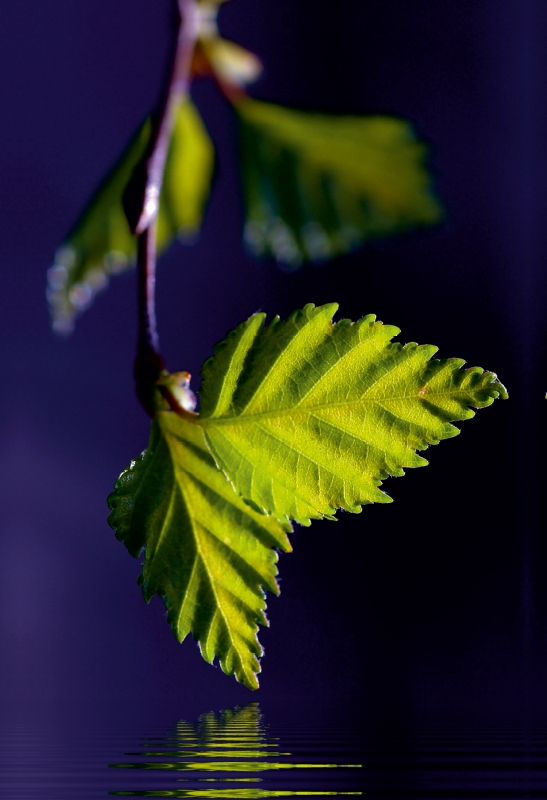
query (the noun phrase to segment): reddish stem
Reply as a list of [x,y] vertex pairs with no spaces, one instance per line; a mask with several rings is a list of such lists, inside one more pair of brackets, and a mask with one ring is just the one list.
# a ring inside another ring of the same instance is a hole
[[157,215],[166,159],[169,147],[176,111],[189,88],[192,59],[199,29],[199,9],[196,0],[178,0],[179,24],[176,48],[171,73],[157,119],[148,156],[144,165],[144,182],[138,215],[132,226],[135,234],[139,235],[143,233],[150,223]]
[[157,222],[154,218],[138,239],[138,313],[139,321],[138,350],[153,352],[159,354],[159,341],[157,330],[155,307],[156,254],[156,240]]
[[139,333],[134,371],[137,396],[145,409],[152,417],[154,413],[154,385],[165,367],[159,348],[155,308],[156,243],[157,217],[165,166],[177,108],[188,91],[193,53],[199,29],[199,8],[196,0],[177,0],[179,17],[176,47],[171,71],[159,111],[156,116],[153,136],[145,159],[136,171],[125,193],[124,202],[129,223],[138,238],[137,256],[138,278],[138,303]]

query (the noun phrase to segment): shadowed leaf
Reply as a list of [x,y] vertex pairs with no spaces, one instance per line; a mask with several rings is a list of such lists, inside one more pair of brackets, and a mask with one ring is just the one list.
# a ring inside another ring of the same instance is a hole
[[289,267],[295,268],[303,261],[321,261],[349,251],[371,238],[387,236],[415,226],[437,223],[441,216],[441,209],[431,190],[430,177],[424,164],[426,152],[425,145],[417,139],[409,122],[386,116],[336,116],[298,111],[246,98],[234,104],[240,123],[242,173],[246,206],[245,239],[251,251],[258,255],[271,255]]

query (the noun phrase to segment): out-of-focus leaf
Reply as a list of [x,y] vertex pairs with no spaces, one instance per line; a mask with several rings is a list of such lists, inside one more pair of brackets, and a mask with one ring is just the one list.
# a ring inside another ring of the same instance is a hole
[[158,246],[160,250],[166,249],[174,237],[178,236],[184,240],[192,239],[199,233],[206,203],[209,197],[214,167],[214,147],[198,110],[191,100],[187,99],[180,107],[175,123],[166,164],[158,222]]
[[[54,264],[48,272],[48,298],[54,328],[60,332],[70,332],[77,314],[89,307],[95,295],[107,287],[110,276],[133,266],[136,252],[136,240],[129,228],[122,205],[123,193],[135,167],[143,157],[150,140],[152,126],[148,118],[139,130],[114,168],[99,188],[78,222],[57,251]],[[214,149],[203,122],[193,102],[188,97],[177,110],[173,134],[167,159],[158,218],[158,249],[165,250],[176,236],[185,239],[194,237],[199,231],[205,206],[209,195],[214,165]]]
[[430,360],[438,348],[390,342],[399,330],[376,321],[372,314],[354,323],[344,319],[333,325],[331,318],[337,307],[336,303],[316,308],[311,304],[282,321],[277,317],[265,328],[265,314],[254,314],[215,348],[215,355],[204,366],[199,423],[216,462],[243,497],[259,509],[283,521],[290,518],[306,526],[312,518],[331,517],[339,507],[357,514],[363,504],[392,501],[379,487],[386,477],[404,475],[404,468],[424,466],[428,462],[416,452],[460,433],[452,423],[474,417],[473,408],[487,407],[498,397],[508,396],[494,374],[478,368],[463,370],[462,359]]
[[284,551],[291,549],[287,536],[290,526],[253,510],[238,496],[226,478],[217,468],[205,444],[201,428],[170,412],[160,412],[153,421],[148,449],[121,474],[109,499],[110,523],[131,554],[137,558],[145,547],[145,560],[139,581],[147,603],[156,593],[164,598],[169,622],[179,642],[191,632],[199,643],[203,658],[210,663],[218,656],[222,669],[250,688],[258,688],[259,657],[263,654],[257,636],[258,624],[266,624],[264,589],[278,594],[275,548]]
[[426,147],[416,137],[410,124],[403,120],[386,116],[336,116],[298,111],[244,97],[235,104],[240,124],[240,145],[246,212],[245,239],[250,250],[257,255],[271,255],[292,269],[305,260],[320,261],[351,250],[368,239],[390,235],[415,226],[437,223],[441,216],[440,206],[432,191],[430,175],[425,165]]

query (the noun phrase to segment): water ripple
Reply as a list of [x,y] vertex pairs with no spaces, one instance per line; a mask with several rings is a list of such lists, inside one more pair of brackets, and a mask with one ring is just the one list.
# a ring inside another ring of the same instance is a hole
[[48,729],[20,725],[0,730],[0,797],[10,800],[94,800],[108,796],[160,797],[241,800],[290,797],[319,797],[362,794],[368,800],[439,800],[463,798],[467,800],[547,798],[547,730],[526,730],[515,727],[408,726],[406,730],[384,723],[367,727],[365,720],[353,730],[342,720],[337,724],[309,724],[295,715],[281,724],[266,722],[256,704],[245,707],[202,715],[196,722],[179,721],[171,726],[157,723],[135,728],[134,724],[98,727],[75,723]]
[[[175,779],[178,784],[183,781],[191,785],[183,788],[173,787],[144,788],[110,791],[111,795],[126,796],[188,797],[205,798],[258,798],[352,794],[362,793],[346,788],[347,778],[341,777],[340,789],[329,785],[324,788],[313,787],[313,783],[331,783],[323,777],[323,770],[350,770],[362,768],[360,763],[342,763],[334,759],[327,762],[311,748],[309,760],[303,762],[290,751],[280,749],[280,739],[269,734],[256,703],[244,707],[223,711],[219,716],[212,713],[204,714],[194,725],[181,720],[163,741],[155,741],[152,748],[147,741],[142,751],[130,754],[139,759],[131,762],[109,764],[111,768],[177,773],[190,773],[189,777]],[[219,788],[218,783],[259,782],[266,780],[272,788],[244,787]],[[301,770],[304,774],[281,781],[275,772]],[[254,777],[256,773],[266,774],[260,778]],[[212,784],[207,787],[199,786],[205,782]]]

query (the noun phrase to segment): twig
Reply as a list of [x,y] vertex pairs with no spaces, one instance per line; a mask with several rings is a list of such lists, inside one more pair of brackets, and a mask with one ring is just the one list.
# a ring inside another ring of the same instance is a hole
[[159,342],[157,330],[155,307],[156,250],[157,219],[153,219],[145,230],[138,238],[138,301],[139,333],[138,348],[140,352],[145,350],[159,354]]
[[199,30],[199,8],[196,0],[176,0],[179,18],[176,45],[172,67],[159,111],[156,115],[153,135],[145,158],[134,174],[124,194],[124,206],[131,229],[138,237],[137,259],[138,277],[138,304],[139,332],[134,372],[137,396],[147,412],[152,416],[154,412],[153,398],[154,386],[165,367],[159,348],[155,309],[155,286],[157,218],[165,165],[177,109],[187,92],[189,87],[192,58]]
[[156,216],[158,211],[165,164],[177,108],[187,92],[189,87],[192,58],[199,30],[200,13],[196,0],[178,0],[179,22],[177,41],[172,70],[157,119],[149,153],[144,163],[144,176],[139,212],[135,221],[129,221],[136,236],[142,234]]

